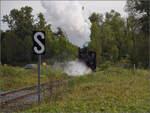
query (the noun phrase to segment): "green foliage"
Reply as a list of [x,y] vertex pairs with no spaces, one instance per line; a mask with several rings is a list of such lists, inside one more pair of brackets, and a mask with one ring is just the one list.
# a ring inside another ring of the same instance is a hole
[[36,24],[36,28],[38,28],[38,30],[43,30],[45,28],[46,24],[46,22],[43,14],[41,13],[39,13],[38,16],[38,23]]
[[[37,67],[36,67],[32,69],[25,69],[21,67],[17,67],[9,66],[5,64],[4,66],[0,66],[0,79],[1,77],[0,82],[0,90],[11,90],[24,87],[35,85],[37,84],[37,74],[38,72]],[[64,73],[58,71],[49,66],[41,66],[41,83],[45,82],[58,80],[62,80],[69,77],[68,76],[68,75]]]
[[73,59],[77,57],[78,49],[78,48],[70,43],[65,36],[61,29],[62,28],[58,28],[58,33],[60,35],[56,35],[57,33],[54,33],[52,32],[50,26],[52,25],[47,24],[43,14],[41,13],[38,14],[36,19],[34,19],[34,17],[32,14],[32,10],[34,10],[30,7],[27,6],[23,7],[20,10],[16,9],[11,10],[9,15],[7,15],[3,16],[3,22],[6,22],[9,26],[10,30],[6,31],[7,32],[2,32],[2,62],[3,64],[20,65],[37,61],[37,56],[35,55],[33,55],[32,48],[33,44],[32,43],[32,31],[35,30],[44,30],[46,33],[46,54],[41,57],[48,63],[53,63],[57,60],[62,61],[70,59]]
[[[119,13],[113,10],[112,10],[104,15],[98,13],[94,13],[88,18],[91,22],[91,41],[89,44],[88,49],[96,52],[97,54],[96,58],[97,66],[103,64],[107,61],[111,61],[113,63],[122,63],[127,54],[129,56],[128,61],[124,61],[130,65],[131,67],[134,63],[138,68],[147,68],[149,64],[148,45],[148,27],[147,29],[148,21],[148,16],[149,14],[147,4],[150,2],[146,1],[142,2],[138,0],[128,0],[127,3],[126,8],[130,16],[126,18],[121,17]],[[15,9],[11,10],[9,15],[3,16],[3,22],[6,22],[9,26],[10,30],[4,31],[6,32],[1,31],[2,43],[2,63],[4,64],[19,65],[33,62],[37,61],[37,56],[32,54],[32,30],[44,30],[46,33],[46,54],[41,57],[46,63],[52,64],[56,61],[64,61],[77,58],[78,54],[78,48],[70,43],[64,33],[62,29],[58,27],[58,32],[53,33],[51,29],[51,25],[47,23],[42,13],[38,14],[36,20],[32,14],[33,8],[26,6],[19,9]],[[143,14],[140,19],[137,18],[137,14]]]
[[111,67],[102,71],[78,77],[74,77],[72,81],[71,81],[67,84],[57,89],[54,95],[50,97],[48,97],[49,101],[45,102],[43,101],[41,105],[28,110],[24,110],[27,112],[39,112],[37,111],[44,112],[86,112],[84,113],[91,112],[113,112],[117,113],[124,112],[149,112],[150,108],[150,104],[149,99],[150,94],[149,90],[148,71],[146,70],[138,70],[134,73],[132,70],[128,70],[120,68],[113,68]]
[[111,66],[111,62],[110,61],[106,61],[103,65],[102,63],[98,68],[101,70],[104,70],[110,67]]
[[148,59],[149,53],[148,48],[149,42],[148,44],[149,34],[149,4],[150,2],[148,0],[144,1],[140,0],[127,0],[126,9],[129,15],[130,27],[131,31],[130,32],[130,36],[133,40],[134,44],[134,52],[131,53],[135,54],[131,56],[134,56],[132,60],[138,67],[144,67],[144,68],[148,67],[149,63],[149,57]]
[[[129,16],[131,16],[136,17],[136,21],[141,24],[141,28],[142,32],[147,33],[145,34],[149,35],[149,7],[150,1],[146,0],[145,1],[141,0],[127,0],[126,9],[126,10],[129,14]],[[141,15],[140,17],[138,16]]]
[[121,15],[117,12],[113,10],[110,11],[105,14],[105,19],[103,19],[103,15],[101,14],[99,14],[93,13],[89,18],[92,24],[91,29],[91,41],[88,48],[91,50],[95,51],[97,54],[97,66],[101,65],[99,64],[103,64],[107,61],[111,61],[113,63],[117,63],[120,62],[121,64],[123,59],[124,61],[127,56],[126,56],[127,54],[129,58],[127,58],[125,62],[130,64],[127,64],[123,63],[129,67],[131,67],[134,63],[136,66],[137,67],[144,67],[144,68],[148,67],[148,36],[147,38],[146,34],[143,34],[140,29],[142,27],[137,23],[139,23],[134,16],[129,16],[129,17],[125,19],[121,17]]
[[96,22],[97,23],[102,22],[103,19],[103,15],[98,14],[94,13],[89,17],[89,18],[91,22],[91,23],[95,23]]
[[100,64],[102,61],[101,55],[102,51],[102,45],[101,44],[102,42],[101,37],[102,39],[101,34],[101,30],[99,24],[100,21],[101,23],[103,19],[102,15],[93,13],[89,18],[92,24],[91,29],[91,37],[90,35],[91,39],[91,43],[90,41],[88,49],[89,48],[91,50],[96,52],[97,53],[97,57],[96,61],[97,59],[97,64]]
[[7,15],[3,16],[3,22],[7,22],[10,29],[15,31],[15,33],[19,36],[21,37],[19,38],[25,38],[25,36],[32,35],[33,26],[34,20],[33,15],[31,14],[33,10],[31,7],[25,6],[26,7],[22,7],[20,10],[16,9],[11,10],[9,15]]
[[17,72],[16,72],[15,68],[10,66],[10,67],[6,65],[0,67],[1,68],[1,72],[0,77],[6,77],[10,75],[13,76],[15,76]]

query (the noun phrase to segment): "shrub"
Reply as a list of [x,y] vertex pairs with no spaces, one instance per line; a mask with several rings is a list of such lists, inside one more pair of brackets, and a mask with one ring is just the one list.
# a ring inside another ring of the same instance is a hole
[[126,55],[126,58],[122,58],[118,63],[119,64],[124,68],[132,68],[133,66],[131,62],[130,57],[129,55]]
[[106,63],[100,65],[100,66],[97,67],[101,70],[103,70],[109,68],[111,66],[111,62],[109,61],[104,62]]
[[1,69],[0,74],[0,76],[11,76],[9,75],[13,76],[16,75],[16,71],[14,67],[6,65],[2,66],[0,66],[0,71]]

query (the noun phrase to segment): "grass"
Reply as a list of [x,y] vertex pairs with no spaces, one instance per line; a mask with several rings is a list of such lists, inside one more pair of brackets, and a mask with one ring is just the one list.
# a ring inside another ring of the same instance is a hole
[[136,73],[131,70],[124,69],[120,68],[108,68],[107,70],[101,71],[78,77],[74,77],[72,81],[61,87],[56,89],[55,95],[48,97],[47,101],[43,101],[41,105],[25,111],[26,112],[58,112],[111,112],[115,113],[126,112],[150,112],[150,99],[149,74],[147,70],[136,70]]
[[[109,68],[102,71],[98,71],[87,75],[81,76],[72,77],[73,80],[66,84],[58,88],[54,89],[55,91],[54,95],[50,96],[45,94],[45,101],[43,100],[40,106],[37,106],[30,109],[25,110],[25,112],[63,112],[113,112],[117,113],[124,112],[150,112],[150,95],[149,72],[146,70],[136,70],[136,71],[119,68]],[[5,65],[7,66],[0,66],[0,89],[5,91],[20,88],[37,84],[37,68],[30,69],[26,69],[19,67],[14,67]],[[63,73],[56,70],[49,66],[41,66],[41,82],[45,82],[64,79],[70,77]]]
[[[0,90],[7,91],[7,90],[11,90],[15,89],[29,86],[36,85],[38,80],[37,79],[38,77],[37,72],[37,68],[29,69],[25,69],[21,67],[15,67],[4,65],[6,66],[0,66]],[[65,74],[56,70],[49,66],[42,66],[41,69],[41,77],[40,75],[41,83],[42,83],[50,81],[58,80],[59,78],[59,80],[67,78],[68,76]]]

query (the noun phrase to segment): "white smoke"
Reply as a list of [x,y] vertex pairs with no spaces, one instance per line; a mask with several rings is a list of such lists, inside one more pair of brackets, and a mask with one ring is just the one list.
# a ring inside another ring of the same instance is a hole
[[75,1],[41,1],[42,5],[46,10],[47,11],[45,15],[46,17],[46,18],[51,25],[52,31],[56,32],[58,27],[59,27],[65,32],[68,39],[71,43],[82,48],[84,43],[90,41],[90,35],[91,31],[90,30],[91,24],[89,20],[87,15],[86,14],[83,9],[84,9],[82,5],[79,2]]
[[84,64],[84,63],[77,60],[73,61],[71,61],[64,63],[60,63],[58,62],[53,65],[54,67],[60,70],[61,70],[69,75],[75,76],[79,76],[90,73],[93,71],[85,65],[87,64]]

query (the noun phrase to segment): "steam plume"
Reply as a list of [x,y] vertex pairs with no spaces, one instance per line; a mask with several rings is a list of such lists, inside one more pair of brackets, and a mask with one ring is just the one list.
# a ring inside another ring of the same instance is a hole
[[83,44],[90,41],[90,32],[91,34],[90,28],[91,24],[89,20],[88,21],[88,16],[86,14],[83,9],[83,7],[79,2],[75,1],[42,1],[42,5],[46,10],[47,11],[45,16],[48,21],[52,26],[52,30],[55,32],[57,31],[57,27],[59,27],[65,32],[67,37],[71,43],[82,48]]
[[77,60],[74,61],[64,62],[62,63],[58,62],[54,62],[56,63],[52,66],[55,67],[57,69],[58,69],[68,74],[69,75],[75,76],[79,76],[90,73],[93,71],[91,69],[87,67],[87,65],[82,62],[81,62]]

